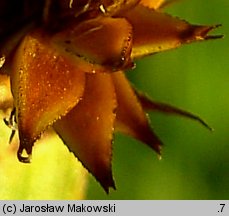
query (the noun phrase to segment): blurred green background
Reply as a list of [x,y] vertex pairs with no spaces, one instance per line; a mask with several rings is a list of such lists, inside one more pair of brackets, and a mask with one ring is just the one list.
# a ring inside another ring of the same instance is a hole
[[226,35],[224,39],[186,45],[181,48],[151,56],[137,62],[137,67],[134,71],[127,73],[130,79],[138,89],[142,90],[156,100],[170,103],[199,115],[206,120],[215,129],[213,134],[197,123],[187,119],[154,113],[150,114],[152,126],[164,143],[163,158],[160,162],[156,155],[144,145],[130,138],[119,134],[115,136],[113,160],[113,167],[117,190],[112,192],[107,196],[95,180],[90,176],[87,199],[229,199],[229,73],[229,43],[228,39],[229,31],[229,0],[182,0],[166,9],[169,13],[197,24],[220,24],[224,25],[213,33]]

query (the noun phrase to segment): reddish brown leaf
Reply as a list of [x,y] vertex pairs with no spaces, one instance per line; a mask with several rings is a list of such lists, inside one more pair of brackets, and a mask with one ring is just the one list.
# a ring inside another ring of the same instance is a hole
[[178,0],[141,0],[140,3],[141,4],[149,8],[158,9],[164,8],[165,7],[177,1],[180,1]]
[[147,55],[178,47],[182,44],[191,42],[196,41],[201,41],[206,39],[217,38],[222,36],[208,36],[208,32],[217,27],[218,26],[206,26],[192,25],[185,21],[175,18],[163,13],[158,12],[152,9],[146,8],[140,5],[139,5],[122,16],[125,16],[132,25],[133,29],[133,49],[131,55],[132,59],[137,58]]
[[[60,20],[67,17],[77,17],[83,14],[85,18],[86,17],[90,18],[98,16],[102,14],[104,14],[107,16],[111,16],[121,11],[125,11],[136,5],[140,0],[77,0],[73,1],[67,0],[56,0],[54,4],[52,1],[46,1],[46,7],[44,15],[45,19],[46,22],[50,21],[49,22],[57,24],[57,20]],[[50,8],[50,4],[51,2],[51,6]]]
[[150,127],[147,117],[144,112],[136,96],[134,91],[130,85],[128,80],[127,80],[122,72],[117,72],[112,74],[113,80],[115,87],[118,105],[117,109],[116,130],[131,136],[143,142],[155,150],[159,155],[161,148],[161,143],[157,136],[154,133]]
[[166,0],[140,0],[140,4],[141,4],[147,7],[156,9],[160,7],[165,1]]
[[142,94],[136,92],[136,93],[141,104],[144,110],[149,111],[156,111],[168,114],[177,115],[189,118],[197,121],[203,125],[205,127],[210,130],[212,130],[212,128],[203,120],[200,117],[189,112],[173,106],[163,103],[154,101]]
[[131,8],[135,6],[139,3],[140,0],[102,0],[100,5],[103,5],[105,10],[104,11],[105,13],[109,13],[111,15],[117,14],[118,13],[123,12],[130,9]]
[[64,48],[69,52],[73,53],[74,55],[82,57],[82,59],[91,63],[106,66],[112,70],[116,70],[120,68],[124,68],[132,65],[130,61],[130,54],[132,46],[132,29],[129,23],[125,19],[121,18],[102,17],[94,19],[88,20],[77,25],[72,25],[54,36],[53,39],[55,43]]
[[111,146],[115,116],[114,111],[116,107],[116,101],[113,83],[109,74],[88,74],[87,76],[84,96],[82,101],[64,117],[54,124],[54,128],[68,147],[84,165],[96,178],[108,193],[109,187],[115,187],[114,182],[112,177],[111,164],[112,147]]
[[85,74],[74,64],[66,58],[62,56],[48,44],[49,42],[39,33],[35,33],[26,36],[18,49],[13,62],[11,78],[13,97],[14,95],[14,104],[16,108],[16,113],[18,124],[20,142],[20,146],[18,154],[20,160],[28,163],[27,159],[22,157],[21,154],[24,148],[28,154],[31,154],[33,144],[43,131],[61,116],[65,115],[67,112],[77,104],[83,94],[85,78]]

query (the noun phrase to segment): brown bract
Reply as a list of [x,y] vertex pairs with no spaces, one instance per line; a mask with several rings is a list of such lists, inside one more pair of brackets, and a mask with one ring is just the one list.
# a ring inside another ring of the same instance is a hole
[[[119,131],[138,139],[160,154],[161,150],[161,140],[154,134],[144,110],[160,111],[165,113],[182,115],[200,121],[203,125],[207,126],[200,118],[190,113],[168,105],[155,102],[135,91],[125,76],[124,70],[133,68],[135,59],[155,53],[174,48],[186,43],[219,37],[221,36],[209,36],[208,32],[217,26],[208,26],[192,25],[187,22],[163,13],[159,9],[168,2],[161,0],[128,0],[74,1],[46,0],[40,16],[35,16],[33,21],[10,35],[14,39],[12,43],[8,39],[0,49],[2,59],[6,59],[0,71],[9,73],[15,109],[15,117],[18,129],[20,142],[18,153],[19,160],[23,162],[29,162],[34,144],[48,127],[53,127],[62,140],[82,163],[95,177],[108,193],[110,187],[115,188],[111,167],[113,132]],[[6,86],[7,82],[1,81]],[[7,76],[2,76],[4,80]]]

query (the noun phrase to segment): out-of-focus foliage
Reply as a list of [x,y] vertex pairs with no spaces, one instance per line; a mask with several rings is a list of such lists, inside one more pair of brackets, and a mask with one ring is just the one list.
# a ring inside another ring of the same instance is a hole
[[16,141],[18,137],[15,137],[13,142],[9,145],[7,142],[11,132],[1,120],[0,125],[0,143],[1,147],[0,158],[0,200],[40,200],[81,199],[85,198],[85,191],[87,180],[87,172],[72,154],[70,154],[67,148],[63,144],[61,140],[55,135],[51,136],[45,135],[42,140],[37,142],[32,163],[28,164],[20,163],[16,156],[18,145]]
[[140,145],[137,141],[119,134],[115,135],[113,167],[117,191],[112,191],[108,197],[91,177],[88,192],[87,199],[229,199],[229,106],[229,77],[228,73],[229,69],[228,55],[229,51],[229,42],[227,36],[229,32],[229,2],[225,0],[201,0],[185,0],[173,5],[167,9],[170,13],[195,23],[209,24],[216,23],[224,26],[216,32],[226,34],[224,39],[188,45],[178,49],[152,56],[138,62],[136,70],[127,74],[136,87],[157,100],[167,102],[200,115],[214,128],[214,133],[210,132],[194,122],[184,119],[154,113],[150,115],[152,126],[164,142],[161,161],[145,147]]

